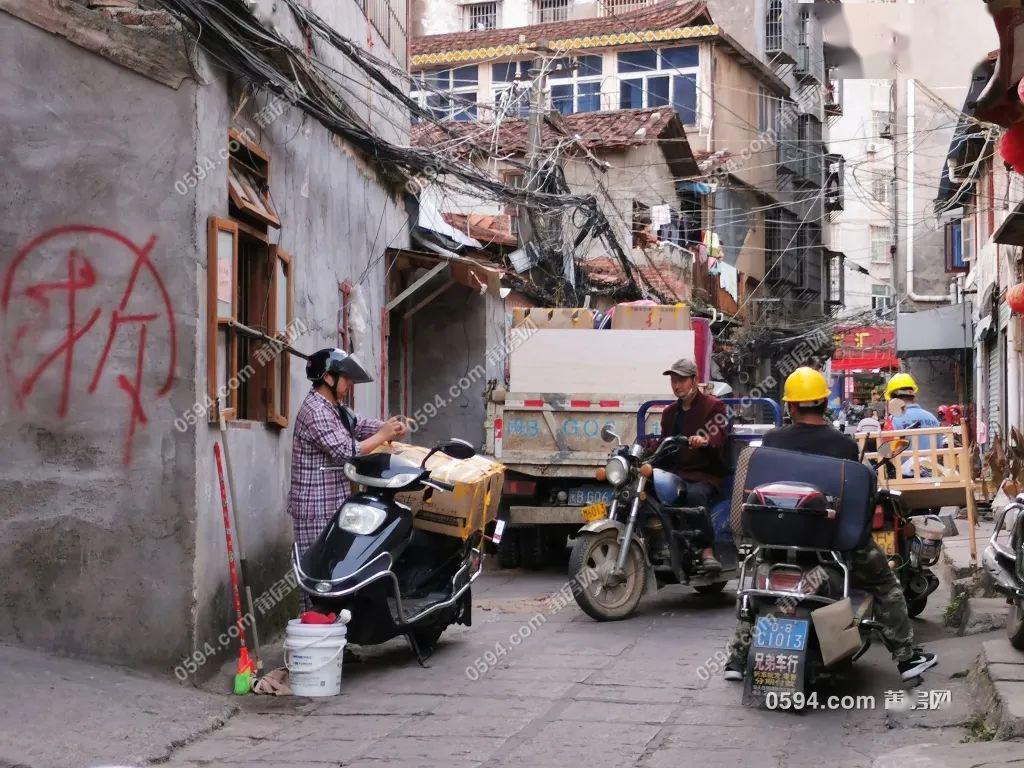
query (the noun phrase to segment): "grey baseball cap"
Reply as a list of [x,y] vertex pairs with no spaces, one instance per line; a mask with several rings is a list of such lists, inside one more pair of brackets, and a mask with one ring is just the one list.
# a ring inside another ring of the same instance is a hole
[[695,362],[689,358],[684,358],[675,362],[668,370],[664,371],[664,375],[676,374],[682,377],[694,377],[698,376],[698,369]]

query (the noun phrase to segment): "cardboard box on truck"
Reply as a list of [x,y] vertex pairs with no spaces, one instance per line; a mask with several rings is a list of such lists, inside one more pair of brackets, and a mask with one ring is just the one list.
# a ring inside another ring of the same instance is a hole
[[646,306],[633,306],[626,304],[620,304],[615,307],[611,326],[613,330],[691,330],[691,320],[689,308],[686,304]]
[[576,308],[529,308],[515,307],[513,311],[512,328],[524,326],[529,320],[529,325],[538,329],[593,329],[596,311],[592,309]]
[[[456,460],[438,451],[426,462],[433,478],[456,485],[453,492],[444,492],[431,489],[396,494],[396,499],[414,510],[414,527],[427,531],[467,539],[477,530],[482,530],[489,521],[496,519],[504,477],[504,465],[478,455],[466,460]],[[381,449],[389,452],[417,465],[421,464],[429,448],[396,442]]]

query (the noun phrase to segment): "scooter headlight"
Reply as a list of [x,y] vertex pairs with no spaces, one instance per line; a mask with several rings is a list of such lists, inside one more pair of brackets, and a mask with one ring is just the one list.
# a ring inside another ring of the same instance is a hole
[[617,487],[621,485],[628,479],[629,473],[629,468],[625,459],[620,456],[613,456],[607,463],[605,469],[606,478],[609,483]]
[[357,535],[368,535],[377,530],[386,518],[386,511],[377,507],[359,503],[351,502],[344,505],[339,516],[338,524],[341,529]]

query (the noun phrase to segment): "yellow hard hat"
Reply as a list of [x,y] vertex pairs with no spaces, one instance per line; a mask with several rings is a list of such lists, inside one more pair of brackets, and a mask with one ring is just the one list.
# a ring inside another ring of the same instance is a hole
[[916,395],[918,391],[918,386],[912,376],[906,373],[896,373],[887,383],[885,393],[885,398],[887,401],[893,398],[895,393],[909,390],[912,394]]
[[828,399],[830,392],[826,379],[820,371],[809,367],[800,367],[791,373],[785,381],[783,399],[786,403],[816,403]]

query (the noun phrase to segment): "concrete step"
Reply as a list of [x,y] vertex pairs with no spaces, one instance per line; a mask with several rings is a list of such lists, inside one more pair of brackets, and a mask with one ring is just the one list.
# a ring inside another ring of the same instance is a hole
[[877,758],[872,762],[872,768],[972,768],[1016,765],[1020,762],[1022,749],[1019,742],[993,742],[989,743],[940,744],[924,743],[899,749]]
[[1024,737],[1024,652],[1014,649],[1004,637],[984,642],[975,667],[969,675],[969,684],[979,712],[983,715],[986,726],[992,729],[998,738],[1010,739]]
[[984,633],[1005,628],[1006,624],[1008,606],[1005,598],[970,597],[966,601],[966,605],[960,625],[959,635],[964,636]]

